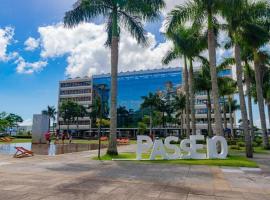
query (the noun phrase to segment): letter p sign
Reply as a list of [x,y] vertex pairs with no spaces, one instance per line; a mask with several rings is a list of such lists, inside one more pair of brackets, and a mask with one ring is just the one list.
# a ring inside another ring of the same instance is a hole
[[136,158],[137,160],[141,160],[142,158],[142,153],[146,153],[152,146],[153,144],[152,139],[148,136],[143,135],[139,135],[138,137],[137,135],[137,149]]

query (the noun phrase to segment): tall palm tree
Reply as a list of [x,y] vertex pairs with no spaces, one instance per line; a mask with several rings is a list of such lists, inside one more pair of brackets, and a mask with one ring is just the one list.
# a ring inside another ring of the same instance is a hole
[[174,10],[169,13],[168,18],[168,30],[172,32],[177,25],[185,23],[191,20],[195,25],[201,24],[205,21],[207,22],[208,46],[209,57],[211,77],[212,93],[214,106],[215,124],[215,131],[217,135],[223,135],[222,120],[220,112],[219,98],[218,89],[217,77],[216,66],[216,45],[217,45],[215,32],[217,19],[215,18],[220,11],[220,7],[223,5],[224,1],[220,0],[191,0],[186,3],[182,5],[177,6]]
[[[194,57],[198,57],[201,51],[206,48],[206,36],[201,34],[199,26],[189,27],[179,25],[172,30],[167,30],[166,36],[173,42],[174,46],[171,50],[169,50],[163,59],[162,63],[167,64],[177,58],[184,57],[184,79],[185,81],[184,88],[186,95],[187,100],[186,103],[187,132],[189,136],[190,130],[189,113],[191,110],[192,134],[196,135],[196,130],[195,107],[195,95],[194,84],[193,63]],[[190,64],[188,71],[187,63],[187,59]]]
[[[184,122],[183,117],[184,112],[186,103],[186,98],[184,94],[180,93],[181,94],[177,94],[174,99],[172,105],[173,103],[173,107],[176,112],[176,116],[179,117],[180,115],[181,133],[183,133],[183,126]],[[179,136],[180,138],[180,133]]]
[[77,129],[77,135],[79,132],[79,118],[82,118],[86,116],[87,115],[87,111],[85,107],[82,105],[77,104],[75,108],[76,121]]
[[212,87],[211,86],[211,79],[209,62],[203,62],[201,69],[195,76],[195,90],[198,91],[202,91],[206,92],[207,96],[207,100],[206,104],[207,108],[207,112],[208,130],[208,136],[211,137],[213,136],[212,132],[211,113],[212,109],[211,102],[211,97],[210,95]]
[[224,128],[226,131],[227,127],[227,119],[226,115],[227,111],[226,108],[226,104],[227,100],[226,97],[232,96],[235,92],[236,94],[236,83],[232,78],[228,77],[220,77],[218,80],[219,89],[219,93],[223,100],[223,114]]
[[240,105],[237,102],[237,100],[235,100],[230,96],[229,95],[228,100],[226,103],[226,112],[228,112],[230,116],[230,121],[231,135],[233,139],[234,137],[234,131],[233,129],[234,125],[233,114],[235,111],[240,109]]
[[76,121],[74,120],[76,117],[76,113],[77,115],[76,109],[78,104],[76,102],[72,101],[68,101],[70,100],[62,102],[59,109],[59,113],[61,117],[62,117],[65,124],[66,126],[67,124],[67,131],[69,134],[69,129],[71,122],[72,122]]
[[[262,45],[261,41],[263,42],[266,38],[265,32],[262,27],[258,26],[257,22],[262,23],[256,20],[263,19],[261,18],[265,11],[263,7],[268,5],[261,1],[259,2],[252,2],[244,0],[236,0],[229,3],[225,3],[222,10],[222,15],[227,21],[226,27],[232,41],[234,45],[234,50],[236,66],[237,80],[238,89],[241,109],[242,120],[245,137],[246,147],[246,153],[247,157],[252,157],[253,155],[251,140],[251,136],[249,130],[248,120],[243,87],[243,72],[241,56],[241,45],[243,48],[243,43],[247,43],[253,50],[255,56],[258,48]],[[263,119],[261,119],[263,129],[267,130],[266,129],[265,123],[264,109],[261,110],[261,115]],[[262,94],[260,89],[258,88],[257,92]],[[261,107],[263,102],[259,102],[259,107]],[[260,79],[259,74],[255,80]],[[261,39],[259,35],[263,36]],[[268,134],[264,131],[266,135]],[[258,30],[258,32],[255,31]]]
[[[211,96],[210,94],[212,89],[211,82],[211,78],[210,65],[209,61],[205,58],[201,56],[201,57],[198,58],[200,59],[202,64],[199,73],[195,74],[195,90],[198,91],[205,91],[207,94],[207,109],[208,129],[208,135],[211,136],[213,135],[212,131],[211,114],[212,109]],[[227,67],[234,63],[232,58],[228,58],[224,60],[218,65],[216,70],[218,74],[227,69]],[[219,79],[223,79],[223,77],[222,76],[218,76],[218,83],[223,81],[219,81]]]
[[49,124],[48,131],[50,131],[51,118],[53,121],[53,133],[54,131],[54,123],[56,119],[56,116],[57,112],[55,107],[53,106],[47,106],[47,109],[42,111],[42,114],[47,115],[49,118]]
[[128,31],[137,41],[139,43],[146,44],[147,40],[143,26],[143,20],[153,20],[159,16],[159,12],[165,5],[164,0],[125,0],[127,1],[119,0],[78,0],[73,9],[65,14],[64,24],[69,27],[73,27],[82,22],[87,22],[94,19],[96,17],[101,15],[107,19],[107,27],[108,39],[106,44],[111,47],[111,93],[110,100],[111,98],[110,107],[110,138],[107,153],[111,155],[117,155],[117,143],[116,139],[117,135],[117,82],[119,47],[120,30],[122,27]]
[[251,91],[252,86],[255,82],[254,70],[251,67],[248,61],[247,56],[244,56],[244,77],[246,88],[246,94],[248,102],[248,114],[249,118],[250,132],[251,138],[254,139],[254,124],[253,119],[252,102],[252,89]]
[[[255,78],[256,84],[256,91],[260,116],[261,126],[263,133],[263,144],[264,148],[269,148],[269,142],[266,124],[264,105],[263,91],[262,88],[263,84],[262,82],[261,65],[260,48],[268,42],[270,38],[269,27],[269,20],[270,6],[269,2],[261,0],[256,1],[245,1],[245,6],[242,10],[247,14],[244,16],[245,20],[241,28],[243,29],[241,36],[244,43],[246,45],[252,49],[253,58],[254,62]],[[240,51],[240,48],[237,50]]]
[[153,112],[156,107],[157,109],[157,103],[159,100],[159,96],[156,94],[154,94],[150,92],[148,95],[149,96],[144,96],[142,97],[143,101],[142,105],[141,103],[141,108],[148,108],[150,111],[150,135],[154,137],[152,138],[155,138],[153,132],[152,133],[153,123]]

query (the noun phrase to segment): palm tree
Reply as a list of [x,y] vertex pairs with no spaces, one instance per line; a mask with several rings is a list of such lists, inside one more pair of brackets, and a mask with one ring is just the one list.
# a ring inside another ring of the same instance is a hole
[[[172,105],[173,103],[173,107],[176,112],[176,117],[179,117],[180,115],[181,132],[182,134],[183,130],[183,126],[184,122],[183,117],[184,112],[186,103],[186,98],[184,94],[180,93],[181,94],[177,94],[174,99]],[[180,138],[180,133],[179,136]]]
[[209,62],[207,61],[208,62],[203,62],[203,64],[200,71],[195,76],[195,90],[198,91],[206,91],[207,96],[207,100],[206,104],[207,108],[207,112],[208,130],[208,135],[209,137],[213,136],[212,132],[211,113],[212,109],[211,102],[211,98],[210,93],[212,88],[211,87],[211,79]]
[[226,106],[226,97],[228,96],[232,96],[236,91],[236,83],[232,78],[228,77],[219,77],[218,81],[219,89],[219,93],[222,98],[223,102],[223,112],[224,128],[226,131],[227,127]]
[[246,1],[243,9],[246,15],[241,17],[245,19],[245,20],[241,28],[242,30],[242,40],[248,47],[252,49],[253,58],[254,62],[255,78],[256,84],[256,91],[260,116],[261,126],[263,133],[263,144],[264,148],[269,148],[269,142],[267,130],[266,126],[266,122],[264,106],[263,90],[262,87],[263,86],[261,72],[261,63],[260,48],[268,42],[270,38],[269,28],[269,24],[268,19],[269,21],[270,6],[267,1],[260,0],[258,1]]
[[[201,56],[201,57],[198,58],[200,59],[202,64],[199,73],[195,74],[195,90],[198,91],[205,91],[207,94],[207,109],[208,129],[208,135],[211,136],[213,135],[212,131],[211,114],[212,109],[211,96],[210,94],[212,89],[211,84],[211,78],[210,65],[209,61],[205,58]],[[226,59],[218,65],[216,70],[218,74],[227,69],[227,67],[233,63],[233,59],[232,58],[228,58]],[[223,81],[219,81],[220,79],[224,79],[224,77],[220,76],[218,77],[218,82],[222,82]]]
[[[244,94],[242,76],[243,78],[243,73],[241,57],[241,45],[243,48],[243,44],[248,44],[252,49],[254,56],[254,58],[257,57],[257,52],[258,48],[266,42],[267,35],[265,31],[261,25],[260,19],[262,19],[267,7],[267,3],[261,1],[257,2],[252,2],[241,0],[233,1],[229,3],[225,3],[222,10],[222,15],[227,21],[226,27],[234,46],[235,60],[236,64],[237,80],[238,89],[241,109],[242,120],[245,137],[246,147],[246,151],[247,157],[252,157],[252,150],[251,137],[249,131],[248,120]],[[263,107],[263,97],[259,103],[262,124],[262,126],[267,138],[264,109]],[[255,71],[256,82],[260,80],[260,75],[256,71],[256,66]],[[257,93],[261,93],[259,94],[262,95],[262,89],[258,87]],[[258,58],[256,63],[254,59],[258,69]],[[267,141],[267,147],[269,142]]]
[[143,26],[143,20],[153,20],[159,16],[159,12],[165,5],[164,0],[140,0],[136,1],[130,0],[122,1],[124,0],[115,0],[111,1],[107,0],[78,0],[73,9],[65,14],[64,24],[69,27],[73,27],[82,22],[87,22],[101,15],[105,18],[107,18],[107,28],[108,38],[106,44],[111,47],[111,93],[110,100],[111,98],[110,107],[110,138],[107,153],[111,155],[118,155],[116,138],[117,134],[117,82],[119,47],[120,30],[122,27],[127,30],[140,44],[146,44],[147,40]]
[[251,138],[254,139],[254,124],[253,119],[252,102],[252,92],[251,88],[253,83],[254,85],[255,81],[254,71],[249,64],[247,57],[248,56],[244,56],[244,77],[246,88],[246,92],[248,103],[248,114],[249,118],[250,132]]
[[[185,80],[184,88],[187,100],[186,103],[186,121],[187,137],[190,133],[190,122],[189,115],[191,110],[192,132],[192,134],[196,135],[196,130],[195,107],[195,93],[194,86],[193,63],[193,59],[198,56],[201,51],[206,47],[205,39],[205,35],[201,35],[199,31],[199,27],[185,27],[179,25],[172,30],[168,30],[166,34],[167,38],[173,42],[174,46],[171,50],[170,49],[162,60],[163,64],[168,64],[175,59],[184,57],[184,82]],[[190,66],[188,72],[187,61],[189,59]]]
[[76,121],[77,127],[77,135],[79,132],[79,118],[82,118],[86,116],[87,115],[87,111],[85,107],[82,105],[77,104],[75,108]]
[[47,106],[47,110],[43,110],[42,113],[43,114],[48,116],[49,118],[49,124],[48,131],[50,131],[50,127],[51,121],[50,121],[52,118],[53,122],[53,134],[54,132],[54,123],[56,119],[56,116],[57,112],[55,107],[53,106]]
[[240,105],[237,102],[237,100],[235,100],[230,96],[229,95],[228,100],[226,103],[226,109],[225,109],[230,115],[231,135],[233,139],[234,137],[234,129],[233,131],[234,123],[233,117],[232,115],[235,111],[240,109]]
[[157,103],[159,100],[159,98],[157,94],[149,93],[148,96],[144,96],[142,97],[143,101],[142,105],[141,103],[141,108],[148,108],[150,111],[150,135],[154,137],[152,138],[155,138],[153,132],[152,134],[153,122],[153,112],[156,107],[157,109]]
[[74,120],[76,117],[77,112],[76,109],[78,104],[76,102],[70,101],[69,100],[67,101],[62,102],[59,109],[59,113],[61,117],[62,117],[65,124],[66,126],[67,124],[67,131],[69,134],[69,129],[70,123],[76,121]]
[[207,21],[208,46],[209,57],[211,77],[212,92],[214,107],[215,123],[215,127],[217,135],[223,135],[222,120],[220,112],[219,98],[218,89],[217,77],[216,64],[216,45],[217,45],[215,32],[217,19],[216,20],[216,15],[220,13],[220,9],[223,5],[224,1],[218,0],[191,0],[186,3],[182,5],[177,6],[174,10],[169,13],[168,18],[168,30],[169,32],[173,31],[175,27],[180,24],[186,23],[186,22],[191,20],[196,26],[199,24],[203,24],[203,21]]

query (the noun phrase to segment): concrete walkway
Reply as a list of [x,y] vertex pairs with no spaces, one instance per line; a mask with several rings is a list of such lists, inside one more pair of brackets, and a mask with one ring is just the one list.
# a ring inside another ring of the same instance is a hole
[[[146,164],[115,161],[107,161],[103,162],[91,160],[90,157],[96,155],[96,151],[60,155],[52,157],[46,156],[35,156],[30,158],[18,159],[14,159],[9,156],[4,155],[0,155],[0,199],[3,200],[88,200],[99,200],[103,199],[120,200],[150,200],[154,199],[189,200],[203,199],[210,200],[214,199],[219,200],[242,200],[246,199],[251,200],[270,200],[270,175],[269,171],[265,170],[267,164],[263,166],[263,171],[259,170],[240,168],[233,168],[201,166],[193,166],[158,164]],[[135,145],[123,146],[118,148],[120,152],[134,151]]]

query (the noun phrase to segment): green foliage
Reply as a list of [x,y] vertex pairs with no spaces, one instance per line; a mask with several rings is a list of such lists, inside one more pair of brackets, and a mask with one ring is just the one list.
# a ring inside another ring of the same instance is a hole
[[229,140],[227,141],[228,145],[237,145],[237,141],[233,140]]
[[70,11],[66,12],[64,19],[64,24],[69,27],[73,27],[77,25],[82,22],[88,22],[95,19],[99,16],[103,16],[107,24],[106,23],[108,37],[106,43],[107,46],[111,46],[112,38],[114,36],[119,37],[121,32],[121,28],[126,30],[136,39],[138,43],[145,44],[147,43],[147,38],[143,26],[144,26],[143,22],[148,20],[152,21],[158,18],[160,10],[165,6],[164,0],[152,0],[144,1],[146,0],[131,1],[113,0],[115,1],[99,0],[78,0],[74,5],[74,9]]
[[139,134],[141,134],[142,135],[146,133],[147,129],[147,124],[146,124],[143,122],[138,122],[138,128]]
[[231,144],[230,149],[235,150],[241,150],[241,147],[237,145],[232,145]]
[[245,147],[245,143],[243,142],[237,142],[237,146],[240,147]]

